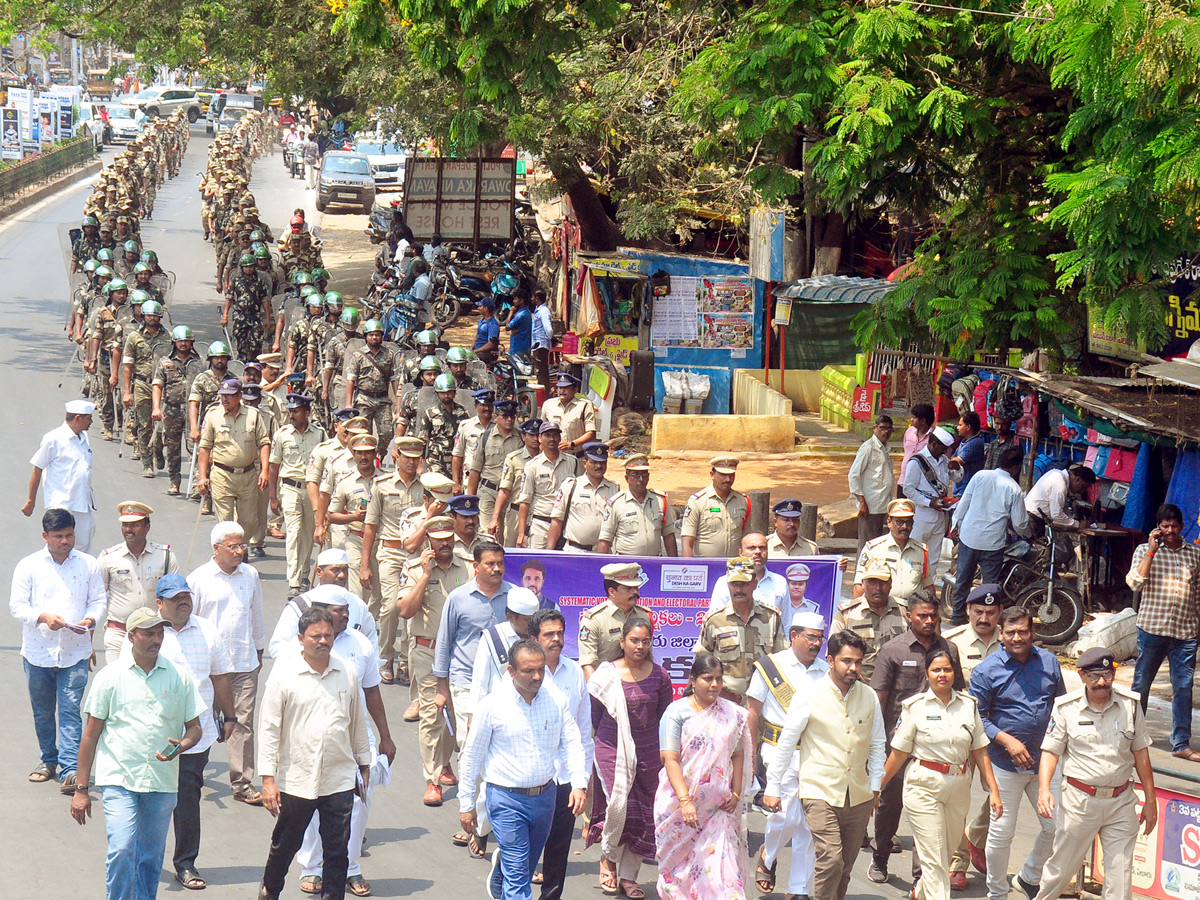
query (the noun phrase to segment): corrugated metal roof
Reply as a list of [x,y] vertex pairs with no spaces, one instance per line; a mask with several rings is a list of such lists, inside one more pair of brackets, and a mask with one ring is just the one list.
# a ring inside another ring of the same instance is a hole
[[773,297],[833,303],[875,303],[897,287],[896,283],[880,279],[825,275],[779,285],[773,291]]
[[1200,364],[1187,361],[1180,360],[1167,362],[1141,367],[1138,371],[1139,375],[1189,387],[1200,389]]

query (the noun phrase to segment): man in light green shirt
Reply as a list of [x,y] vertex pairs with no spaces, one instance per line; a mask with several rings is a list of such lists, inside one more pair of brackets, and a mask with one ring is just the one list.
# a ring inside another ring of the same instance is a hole
[[125,621],[133,657],[104,667],[98,674],[84,703],[86,718],[78,762],[76,791],[71,804],[71,816],[82,826],[91,814],[92,767],[95,760],[95,784],[101,788],[109,844],[106,877],[107,897],[155,900],[168,829],[178,792],[178,754],[193,747],[203,736],[199,718],[208,709],[191,677],[159,655],[165,623],[157,611],[139,607]]

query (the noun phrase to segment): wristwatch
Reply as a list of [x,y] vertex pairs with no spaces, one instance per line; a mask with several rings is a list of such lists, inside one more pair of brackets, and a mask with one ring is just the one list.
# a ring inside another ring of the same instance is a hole
[[223,718],[223,722],[237,724],[239,720],[235,717],[232,716]]
[[76,784],[75,788],[75,792],[82,792],[87,793],[90,786],[85,784]]

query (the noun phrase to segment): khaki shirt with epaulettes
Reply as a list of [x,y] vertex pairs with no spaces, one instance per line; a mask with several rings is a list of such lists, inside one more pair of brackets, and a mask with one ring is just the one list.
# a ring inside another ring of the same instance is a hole
[[767,545],[768,559],[773,559],[793,557],[806,557],[820,555],[819,547],[816,543],[798,535],[793,545],[789,548],[784,545],[778,534],[773,532],[767,539]]
[[943,638],[956,647],[959,653],[959,660],[964,680],[969,683],[972,671],[986,658],[1001,647],[998,636],[999,628],[994,629],[991,642],[985,643],[971,625],[968,623],[942,632]]
[[621,491],[616,483],[603,477],[599,485],[593,486],[585,474],[565,479],[555,496],[550,517],[563,523],[562,537],[569,542],[591,548],[598,542],[604,515],[610,499]]
[[[410,636],[432,640],[436,639],[442,612],[448,593],[472,580],[472,568],[457,554],[451,556],[451,563],[444,569],[435,559],[420,609],[408,622]],[[404,565],[400,591],[401,596],[409,591],[422,574],[422,559],[420,553]]]
[[867,644],[868,650],[861,667],[861,680],[868,681],[873,671],[878,653],[889,640],[907,630],[909,626],[905,613],[904,602],[890,597],[887,606],[880,615],[871,609],[865,597],[843,601],[835,615],[830,630],[831,635],[846,628],[859,635]]
[[724,689],[732,693],[744,696],[749,686],[755,663],[764,656],[777,652],[787,646],[782,634],[780,614],[775,610],[755,601],[749,620],[743,620],[734,610],[731,600],[724,608],[706,617],[700,633],[700,645],[722,663]]
[[474,551],[480,544],[484,542],[484,538],[477,536],[469,544],[456,534],[454,541],[454,553],[470,566],[474,566]]
[[920,760],[956,767],[964,767],[973,752],[988,746],[989,741],[979,714],[976,699],[965,691],[953,691],[949,703],[943,704],[930,689],[926,689],[902,701],[900,713],[890,746]]
[[283,426],[275,433],[269,462],[279,466],[278,475],[280,479],[287,478],[304,482],[308,464],[316,447],[326,440],[324,432],[318,427],[310,423],[305,431],[301,432],[291,423]]
[[[361,510],[365,511],[369,506],[373,490],[374,476],[364,476],[356,469],[353,473],[339,479],[332,492],[328,513],[354,512]],[[365,521],[354,521],[346,524],[349,532],[361,538],[364,528]]]
[[132,365],[133,380],[144,384],[147,390],[158,360],[170,353],[172,344],[170,334],[160,328],[156,334],[150,335],[144,330],[133,331],[126,340],[122,354],[122,365]]
[[570,404],[564,407],[562,399],[556,397],[546,401],[542,408],[542,420],[557,423],[561,430],[561,437],[564,442],[573,441],[590,431],[597,431],[595,406],[587,398],[576,395]]
[[230,415],[224,408],[219,406],[209,410],[204,419],[199,447],[210,450],[212,462],[237,468],[252,466],[259,457],[258,448],[271,442],[265,417],[258,410],[244,404],[239,407],[237,415]]
[[366,523],[377,527],[377,541],[392,541],[401,540],[406,536],[402,527],[405,515],[409,510],[422,510],[423,490],[419,478],[415,477],[410,485],[405,485],[396,470],[384,476],[377,477],[367,509]]
[[932,586],[934,574],[929,571],[927,545],[910,538],[902,550],[889,532],[865,543],[857,563],[855,585],[860,584],[868,562],[873,559],[884,561],[892,573],[891,596],[898,600],[905,600],[919,588]]
[[351,475],[358,470],[352,451],[343,446],[329,456],[325,465],[323,475],[319,485],[319,492],[332,495],[340,480]]
[[463,459],[466,466],[474,457],[481,437],[487,426],[482,424],[477,415],[460,422],[452,447],[452,456]]
[[337,451],[344,449],[344,445],[339,437],[335,435],[327,438],[315,447],[306,465],[305,478],[307,483],[317,484],[319,488],[323,480],[330,460]]
[[725,500],[721,499],[712,485],[689,497],[682,520],[681,536],[695,538],[693,555],[697,557],[731,558],[738,555],[750,512],[750,500],[743,494],[733,489]]
[[128,617],[138,608],[156,609],[156,587],[158,579],[164,575],[178,573],[178,563],[168,544],[147,541],[145,552],[135,560],[125,542],[102,550],[97,559],[108,600],[107,619],[123,624]]
[[653,623],[653,614],[645,607],[636,603],[627,613],[609,599],[587,610],[580,615],[579,624],[578,649],[580,664],[595,667],[604,662],[610,662],[622,657],[623,652],[620,643],[625,623],[631,618],[641,618],[649,623]]
[[469,471],[480,473],[480,488],[498,491],[506,461],[510,455],[523,452],[525,448],[523,438],[513,429],[508,435],[504,435],[494,426],[486,430],[486,436],[482,435],[470,460]]
[[1067,802],[1067,786],[1064,778],[1072,778],[1094,787],[1119,787],[1129,782],[1134,774],[1134,752],[1151,746],[1139,698],[1125,689],[1114,685],[1111,692],[1110,701],[1104,710],[1098,710],[1088,702],[1085,687],[1057,698],[1042,748],[1060,757],[1064,779],[1063,802]]
[[678,534],[677,521],[664,493],[648,489],[644,501],[638,502],[629,489],[618,493],[609,500],[603,511],[603,517],[598,540],[611,542],[611,554],[627,556],[661,556],[664,551],[662,540],[664,536]]
[[553,508],[555,497],[565,480],[578,472],[578,460],[568,454],[561,453],[553,462],[543,454],[539,454],[525,465],[522,483],[515,499],[516,504],[525,503],[530,504],[530,516],[548,518]]

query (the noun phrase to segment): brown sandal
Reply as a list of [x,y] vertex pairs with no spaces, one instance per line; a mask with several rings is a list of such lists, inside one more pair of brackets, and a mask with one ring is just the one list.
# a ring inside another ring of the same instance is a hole
[[320,894],[323,888],[323,880],[321,876],[306,876],[300,879],[300,887],[303,892],[310,894]]
[[759,853],[755,874],[755,882],[758,889],[761,894],[768,894],[772,892],[776,883],[776,869],[778,864],[778,860],[769,869],[765,864],[765,848]]
[[599,881],[599,885],[602,891],[606,895],[615,896],[618,892],[618,885],[617,874],[615,867],[610,869],[605,867],[607,862],[611,865],[608,860],[601,858],[600,864]]
[[619,883],[620,892],[629,900],[644,900],[645,896],[645,892],[637,882],[626,879],[621,879]]
[[42,762],[28,775],[28,781],[34,783],[44,783],[53,779],[55,774],[53,769]]

